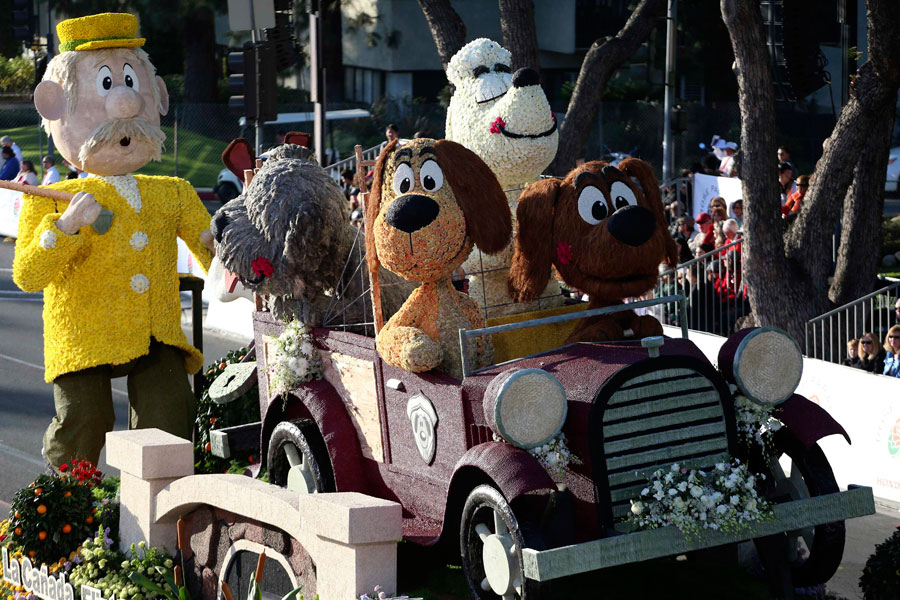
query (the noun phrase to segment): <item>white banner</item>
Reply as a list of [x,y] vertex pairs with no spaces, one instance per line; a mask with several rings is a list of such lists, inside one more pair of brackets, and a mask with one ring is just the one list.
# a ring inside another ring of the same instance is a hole
[[6,189],[0,189],[0,237],[17,237],[17,232],[18,222],[22,204],[21,194],[15,191]]
[[[804,357],[802,378],[797,392],[824,408],[847,432],[852,442],[849,446],[841,435],[832,435],[818,441],[832,468],[838,484],[844,490],[850,483],[872,487],[875,497],[900,503],[900,394],[900,379],[866,372],[862,370]],[[727,338],[691,331],[688,335],[713,364],[717,364],[718,351]],[[681,338],[680,328],[664,326],[665,335]]]
[[735,201],[742,199],[743,195],[741,180],[737,178],[719,177],[700,174],[695,174],[693,178],[693,215],[695,219],[702,212],[708,212],[711,199],[718,196],[723,197],[726,201],[728,209],[728,217],[734,218],[731,206]]

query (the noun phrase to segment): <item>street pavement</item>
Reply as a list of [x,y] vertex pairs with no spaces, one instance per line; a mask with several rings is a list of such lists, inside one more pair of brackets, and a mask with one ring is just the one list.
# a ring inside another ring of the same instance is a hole
[[[51,385],[43,381],[42,295],[22,293],[12,281],[13,240],[0,241],[0,519],[6,514],[9,502],[17,490],[25,486],[45,469],[40,453],[43,432],[54,413]],[[896,508],[880,507],[878,514],[847,522],[847,543],[841,568],[828,585],[828,589],[836,598],[862,599],[858,586],[858,579],[866,560],[877,544],[886,539],[900,522],[900,513]],[[246,344],[250,340],[242,340],[204,331],[205,363],[210,363],[230,350]],[[117,430],[127,428],[127,408],[126,379],[113,380],[113,391]],[[105,473],[118,474],[101,457],[100,469]],[[190,324],[184,328],[190,340]],[[739,598],[739,592],[731,597]]]
[[[4,517],[11,499],[16,491],[31,482],[33,478],[44,471],[44,463],[41,457],[42,435],[54,413],[52,386],[43,379],[42,294],[31,294],[20,291],[12,281],[12,266],[14,239],[0,240],[0,518]],[[250,341],[204,331],[204,360],[207,365],[233,349],[246,345]],[[117,378],[112,383],[114,405],[116,416],[115,429],[127,429],[127,395],[125,378]],[[101,455],[100,470],[107,474],[118,475],[117,471],[105,463],[105,456]],[[186,315],[185,329],[188,339],[192,339],[189,309],[182,312]]]

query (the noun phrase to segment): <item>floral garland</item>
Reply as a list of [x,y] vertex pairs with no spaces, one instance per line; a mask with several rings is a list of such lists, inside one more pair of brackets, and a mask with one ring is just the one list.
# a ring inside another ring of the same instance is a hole
[[737,393],[737,387],[732,385],[734,398],[736,425],[738,437],[741,443],[750,450],[754,444],[759,446],[765,458],[771,458],[775,456],[774,433],[781,429],[784,425],[780,420],[773,416],[774,411],[776,407],[772,405],[763,405],[752,401],[744,395]]
[[275,350],[273,362],[269,367],[271,390],[272,395],[285,393],[303,383],[322,377],[322,363],[313,343],[313,339],[307,327],[301,321],[293,320],[285,326],[283,331],[274,344]]
[[639,500],[631,500],[631,514],[628,520],[643,529],[651,529],[671,525],[678,527],[686,536],[696,537],[704,530],[720,530],[733,533],[746,529],[752,522],[774,518],[769,503],[758,495],[755,488],[757,477],[749,472],[746,466],[736,460],[732,463],[717,463],[711,472],[684,468],[676,462],[668,469],[657,469],[649,478],[649,486],[642,489]]
[[556,437],[542,445],[528,450],[528,452],[538,460],[550,474],[562,475],[567,467],[573,460],[574,456],[568,448],[566,438],[561,431]]

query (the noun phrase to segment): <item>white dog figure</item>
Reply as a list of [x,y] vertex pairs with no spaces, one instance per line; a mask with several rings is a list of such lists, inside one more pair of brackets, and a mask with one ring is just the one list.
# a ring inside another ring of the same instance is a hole
[[[445,137],[461,144],[479,155],[489,166],[506,192],[514,222],[516,203],[522,188],[537,180],[555,156],[559,142],[556,121],[534,70],[525,68],[511,74],[511,53],[493,40],[479,38],[468,43],[453,56],[447,68],[447,77],[456,88],[448,109]],[[476,248],[462,266],[469,276],[470,295],[482,309],[489,306],[486,317],[500,316],[556,306],[562,303],[558,282],[552,279],[542,296],[547,298],[526,304],[512,304],[507,292],[507,274],[514,248],[512,243],[503,251],[494,255],[484,255]]]

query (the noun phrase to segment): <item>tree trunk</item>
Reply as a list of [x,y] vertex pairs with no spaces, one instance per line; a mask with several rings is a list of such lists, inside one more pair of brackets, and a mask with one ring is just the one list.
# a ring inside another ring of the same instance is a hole
[[882,219],[884,204],[884,180],[894,121],[894,107],[886,105],[869,141],[863,148],[854,172],[854,180],[844,202],[841,236],[835,276],[829,294],[831,301],[837,305],[842,305],[873,291],[877,272],[881,260],[880,249]]
[[648,37],[665,5],[665,0],[642,0],[616,37],[595,41],[585,57],[570,100],[565,118],[560,126],[560,140],[556,158],[548,169],[550,174],[563,175],[573,168],[576,160],[583,151],[607,83],[614,71],[636,52]]
[[466,26],[451,5],[449,0],[418,0],[422,9],[431,32],[442,63],[445,69],[451,58],[465,44],[466,36]]
[[512,53],[511,67],[513,72],[521,68],[531,68],[540,73],[539,53],[534,15],[534,4],[532,0],[499,0],[500,18],[503,46]]
[[211,9],[202,7],[186,12],[182,29],[182,41],[184,52],[184,99],[186,103],[211,103],[217,100],[217,78],[222,68],[215,61],[215,43],[214,14]]
[[[778,325],[802,341],[805,335],[805,322],[830,308],[829,291],[832,234],[845,196],[854,176],[859,177],[844,210],[845,237],[852,245],[841,249],[842,259],[831,294],[833,299],[849,300],[870,290],[864,280],[871,284],[874,267],[858,261],[877,255],[880,236],[877,231],[882,201],[872,202],[872,196],[882,197],[883,191],[873,192],[876,180],[882,186],[890,128],[885,111],[893,111],[900,74],[900,4],[894,0],[869,0],[868,9],[870,60],[861,67],[848,104],[844,108],[816,167],[815,178],[798,214],[786,231],[780,219],[776,168],[774,106],[769,58],[758,2],[754,0],[721,0],[722,14],[734,48],[742,123],[742,178],[745,203],[745,276],[756,321],[763,325]],[[865,144],[875,135],[880,142],[864,150]]]

